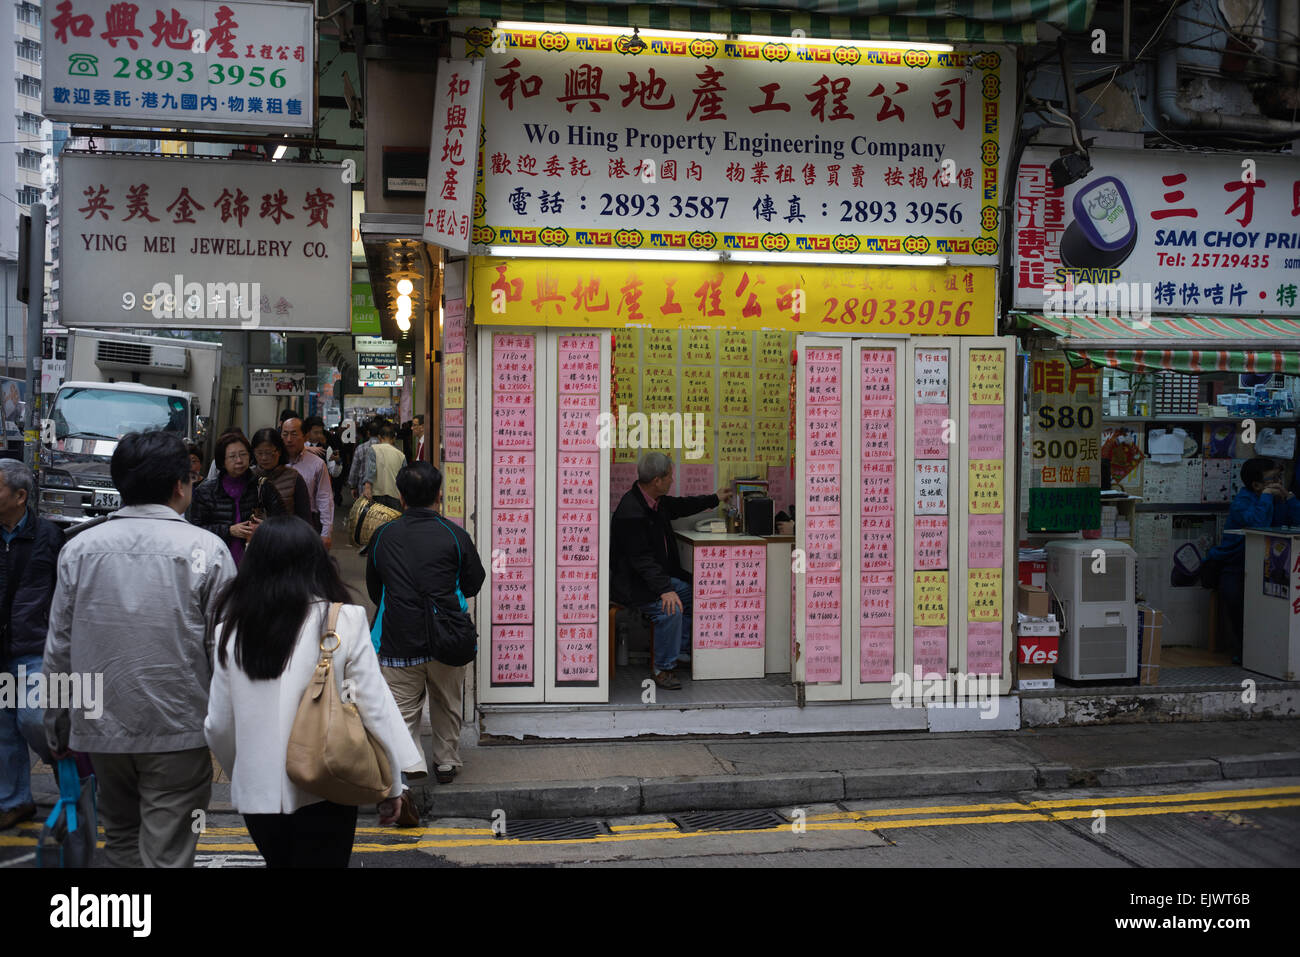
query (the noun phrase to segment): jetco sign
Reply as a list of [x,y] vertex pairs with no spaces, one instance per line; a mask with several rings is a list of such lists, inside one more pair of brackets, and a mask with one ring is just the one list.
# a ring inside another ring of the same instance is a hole
[[314,122],[314,5],[263,0],[176,0],[110,3],[105,0],[63,0],[46,3],[43,26],[43,113],[51,119],[157,127],[311,130]]
[[339,165],[249,162],[64,152],[62,158],[64,255],[66,282],[62,298],[62,324],[69,326],[120,325],[135,328],[248,329],[347,332],[350,326],[350,189]]

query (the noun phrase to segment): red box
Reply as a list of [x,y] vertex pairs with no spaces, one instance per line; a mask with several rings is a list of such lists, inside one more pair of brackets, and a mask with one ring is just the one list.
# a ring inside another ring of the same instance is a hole
[[1017,640],[1018,648],[1018,662],[1022,665],[1053,665],[1058,661],[1059,653],[1059,634],[1039,636],[1018,636]]
[[1047,564],[1046,560],[1025,560],[1018,563],[1018,581],[1023,584],[1041,588],[1045,587]]

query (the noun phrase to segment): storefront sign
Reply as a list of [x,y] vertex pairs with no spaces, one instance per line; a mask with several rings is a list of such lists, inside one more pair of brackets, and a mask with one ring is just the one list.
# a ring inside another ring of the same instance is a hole
[[245,329],[348,332],[350,325],[349,185],[343,181],[339,165],[251,162],[64,152],[62,156],[64,274],[77,278],[63,289],[62,322],[69,326],[114,324],[132,328]]
[[1031,363],[1030,403],[1031,419],[1031,465],[1028,528],[1033,531],[1075,531],[1100,528],[1100,369],[1091,365],[1075,369],[1061,358],[1037,355]]
[[483,92],[483,61],[440,59],[438,63],[437,84],[425,194],[426,219],[423,232],[424,241],[438,245],[452,252],[467,254],[471,237],[471,220],[477,171],[479,125]]
[[[474,258],[475,322],[485,324],[611,328],[629,325],[670,328],[704,325],[746,330],[779,329],[812,333],[825,331],[899,333],[918,335],[989,335],[995,333],[994,270],[986,267],[847,267],[725,263]],[[730,364],[726,341],[722,343],[720,363]]]
[[813,250],[846,253],[931,253],[974,263],[994,264],[998,253],[999,172],[1010,144],[1015,59],[1002,50],[944,53],[840,47],[830,41],[778,43],[654,38],[632,57],[625,38],[570,31],[470,30],[467,53],[485,58],[484,185],[474,225],[474,243],[497,246],[558,246],[655,249]]
[[1063,189],[1052,188],[1048,167],[1059,155],[1056,149],[1027,148],[1019,169],[1015,218],[1015,306],[1037,310],[1051,307],[1059,314],[1130,316],[1139,323],[1153,312],[1185,314],[1294,315],[1300,300],[1300,159],[1269,154],[1210,155],[1187,152],[1092,150],[1092,174]]
[[315,38],[313,5],[262,0],[176,0],[108,3],[103,0],[63,0],[45,4],[43,28],[43,113],[54,120],[160,127],[311,130],[314,122]]
[[297,373],[265,371],[261,372],[254,371],[249,373],[250,394],[256,396],[282,395],[291,396],[300,396],[305,394],[304,382],[305,374]]
[[381,334],[381,327],[379,314],[373,300],[372,289],[369,282],[354,282],[351,286],[352,299],[351,328],[353,335],[377,336]]

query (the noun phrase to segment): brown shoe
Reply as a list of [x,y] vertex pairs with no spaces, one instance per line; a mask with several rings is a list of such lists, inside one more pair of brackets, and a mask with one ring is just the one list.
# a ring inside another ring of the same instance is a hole
[[653,680],[658,687],[667,690],[681,690],[681,683],[676,679],[671,671],[659,671],[654,673]]
[[0,813],[0,830],[9,829],[24,821],[34,818],[36,813],[36,806],[29,802]]
[[411,828],[418,827],[420,823],[420,815],[408,791],[401,795],[395,826],[403,828]]

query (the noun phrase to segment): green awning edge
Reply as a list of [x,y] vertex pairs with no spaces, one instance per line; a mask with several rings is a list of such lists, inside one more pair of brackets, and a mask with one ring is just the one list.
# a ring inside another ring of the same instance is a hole
[[[1038,42],[1037,22],[1051,18],[1036,11],[1040,8],[1053,17],[1063,17],[1070,23],[1090,21],[1095,0],[1027,0],[1015,3],[986,0],[954,0],[950,3],[909,3],[916,15],[876,14],[883,6],[895,11],[900,3],[835,4],[841,12],[834,15],[812,11],[774,11],[677,5],[593,5],[569,3],[521,3],[496,0],[450,0],[446,15],[457,18],[636,27],[650,29],[785,36],[800,28],[811,38],[978,44],[1032,45]],[[968,16],[945,13],[948,8],[971,12]],[[977,9],[987,14],[984,20],[974,15]],[[1004,19],[997,18],[996,11],[1002,9]],[[925,10],[934,10],[931,16],[922,15]]]
[[1066,350],[1065,354],[1072,366],[1078,366],[1087,363],[1134,373],[1165,371],[1193,374],[1217,372],[1234,373],[1280,373],[1300,376],[1300,352],[1285,352],[1238,350],[1109,350],[1098,348],[1082,350]]

